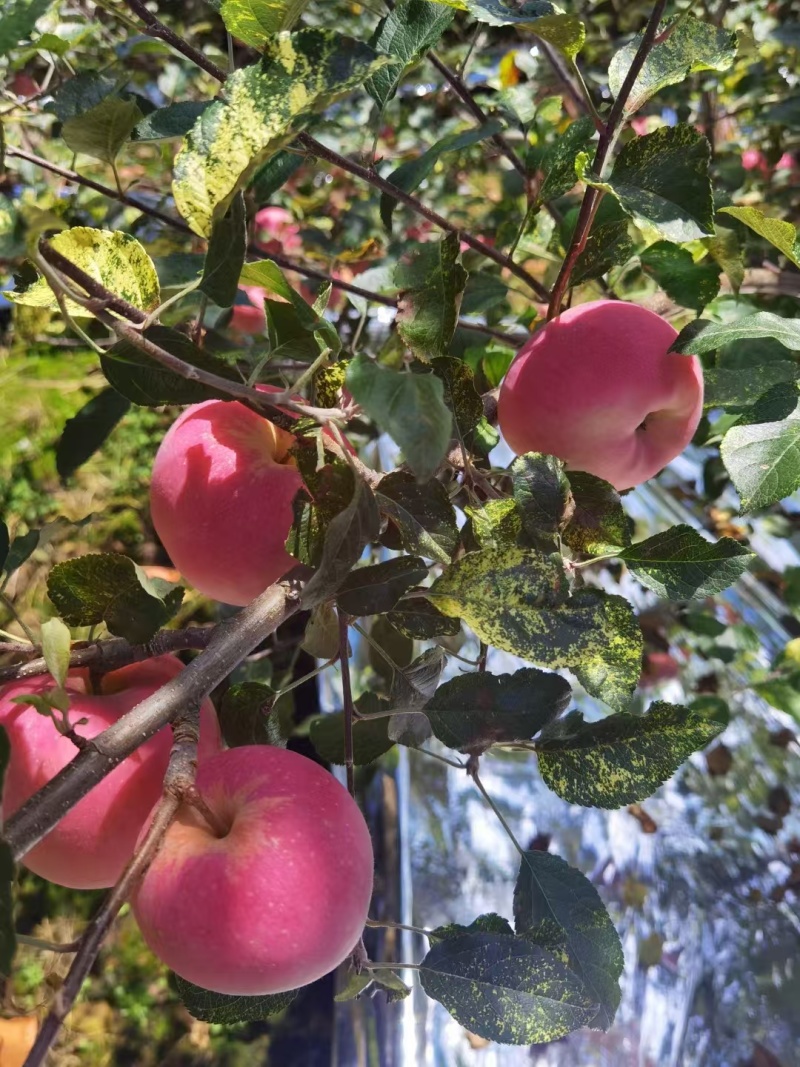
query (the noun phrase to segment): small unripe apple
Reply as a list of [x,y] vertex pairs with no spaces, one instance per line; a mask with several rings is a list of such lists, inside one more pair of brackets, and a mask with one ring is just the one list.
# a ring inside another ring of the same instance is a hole
[[[132,855],[140,830],[160,795],[172,744],[172,730],[166,726],[127,758],[83,797],[21,861],[33,872],[57,884],[79,889],[108,887],[114,885]],[[78,755],[76,745],[58,730],[54,721],[28,704],[12,702],[12,698],[45,693],[55,685],[48,674],[7,684],[0,691],[0,723],[8,733],[11,750],[3,791],[3,814],[6,819]],[[70,697],[69,720],[77,735],[90,740],[181,672],[183,665],[175,657],[167,655],[136,663],[104,675],[97,693],[89,692],[86,671],[71,671],[65,687]],[[202,759],[219,751],[221,742],[214,706],[207,700],[202,703],[199,755]]]
[[673,327],[653,312],[637,305],[620,301],[595,301],[569,309],[536,332],[515,357],[502,384],[498,406],[498,424],[507,443],[517,455],[532,451],[555,455],[571,469],[591,473],[624,490],[646,481],[683,451],[695,433],[702,411],[703,389],[702,369],[697,358],[668,352],[677,335]]
[[296,438],[238,402],[211,400],[187,408],[171,426],[158,449],[153,468],[150,495],[151,517],[156,531],[175,566],[189,583],[208,597],[240,607],[248,603],[297,563],[284,547],[293,519],[292,500],[303,482],[289,451]]
[[367,918],[373,883],[373,855],[368,827],[356,803],[334,777],[314,762],[292,751],[270,746],[243,746],[223,752],[200,764],[195,785],[226,833],[220,838],[194,807],[183,804],[160,849],[132,899],[134,913],[147,943],[157,956],[183,978],[209,990],[235,995],[262,995],[286,991],[310,983],[339,965],[356,946]]

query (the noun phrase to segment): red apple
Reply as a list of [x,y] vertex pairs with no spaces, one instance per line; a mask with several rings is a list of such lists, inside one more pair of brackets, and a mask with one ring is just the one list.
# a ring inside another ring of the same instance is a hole
[[358,806],[339,782],[320,766],[294,752],[271,746],[243,746],[223,752],[200,765],[196,784],[201,795],[228,832],[219,838],[195,809],[184,804],[133,898],[133,910],[146,941],[155,954],[180,976],[204,988],[232,995],[263,995],[286,991],[314,981],[340,964],[357,944],[367,917],[373,883],[373,856],[369,832]]
[[239,403],[213,400],[188,407],[168,430],[157,453],[152,472],[150,502],[153,525],[174,564],[187,581],[208,597],[234,605],[245,605],[297,563],[283,547],[293,521],[292,499],[303,483],[289,450],[296,438]]
[[672,354],[668,351],[677,334],[673,327],[648,309],[620,301],[596,301],[571,308],[536,332],[514,359],[501,387],[498,410],[499,426],[507,443],[518,454],[534,451],[555,455],[567,463],[568,468],[592,473],[622,490],[646,481],[683,451],[696,431],[702,410],[703,390],[702,368],[696,357]]
[[[160,795],[172,743],[172,729],[166,727],[136,750],[77,803],[23,860],[26,867],[52,882],[77,889],[108,887],[116,882],[132,854],[139,832]],[[38,713],[31,705],[11,702],[13,697],[44,693],[55,684],[49,674],[11,683],[0,689],[0,723],[7,731],[12,749],[3,791],[3,812],[6,819],[77,755],[74,743],[60,733],[51,718]],[[163,656],[127,666],[104,676],[99,694],[88,692],[87,671],[71,671],[65,687],[70,696],[69,720],[80,737],[93,738],[183,670],[183,666],[174,656]],[[216,714],[208,699],[201,706],[200,756],[205,758],[219,751],[221,743]]]
[[266,317],[264,307],[264,299],[267,291],[262,288],[255,286],[239,286],[240,290],[246,294],[248,303],[234,304],[230,324],[231,328],[237,332],[250,335],[263,333],[266,328]]
[[258,247],[268,252],[285,253],[296,252],[302,248],[302,240],[300,236],[300,228],[289,211],[279,206],[268,206],[259,210],[254,217],[255,240]]

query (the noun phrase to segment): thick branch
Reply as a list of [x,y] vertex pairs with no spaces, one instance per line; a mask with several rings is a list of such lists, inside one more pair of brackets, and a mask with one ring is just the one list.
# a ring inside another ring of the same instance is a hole
[[[603,167],[613,147],[623,118],[625,106],[638,76],[650,51],[655,43],[658,29],[666,4],[666,0],[657,0],[652,12],[638,49],[624,80],[599,140],[594,159],[592,169],[597,176],[601,176]],[[552,292],[548,313],[549,320],[559,313],[574,265],[585,247],[596,212],[603,194],[601,190],[590,186],[585,193],[571,242]]]
[[10,818],[5,825],[5,836],[16,860],[21,857],[48,833],[70,809],[127,756],[169,722],[190,702],[203,698],[225,679],[240,662],[282,623],[298,610],[302,582],[289,579],[267,590],[240,612],[217,626],[206,648],[178,675],[95,738],[61,771]]

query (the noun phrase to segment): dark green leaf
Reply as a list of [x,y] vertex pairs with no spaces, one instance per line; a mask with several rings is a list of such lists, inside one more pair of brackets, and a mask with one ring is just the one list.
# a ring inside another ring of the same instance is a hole
[[517,934],[536,940],[541,934],[543,941],[551,943],[556,932],[575,968],[600,1009],[590,1021],[591,1025],[607,1030],[613,1021],[620,999],[619,980],[624,964],[624,957],[618,934],[595,888],[582,873],[554,855],[541,851],[526,851],[523,856],[514,895],[514,914]]
[[704,407],[708,409],[716,407],[737,408],[753,405],[776,385],[785,382],[792,382],[800,378],[800,366],[795,362],[787,360],[777,360],[748,366],[715,366],[704,370]]
[[154,110],[139,121],[133,130],[131,139],[135,141],[157,141],[182,137],[186,135],[200,116],[210,105],[211,101],[181,101]]
[[[690,73],[708,70],[723,71],[728,69],[736,58],[736,31],[727,31],[683,11],[680,16],[666,20],[659,28],[659,39],[649,53],[627,99],[624,110],[627,115],[635,112],[651,97],[665,87],[683,81]],[[641,44],[642,37],[640,33],[614,55],[609,68],[609,86],[614,97],[618,95],[633,60]]]
[[458,531],[455,512],[444,487],[436,479],[420,484],[410,475],[397,471],[382,477],[375,496],[381,512],[387,516],[397,528],[403,545],[407,550],[442,563],[449,562],[458,544]]
[[65,480],[99,449],[120,420],[125,416],[130,408],[130,401],[112,388],[108,386],[90,400],[66,423],[55,449],[56,467],[60,477]]
[[[12,973],[12,965],[16,949],[16,938],[14,921],[13,890],[15,870],[10,846],[0,839],[0,974],[7,976]],[[5,729],[0,726],[0,795],[2,795],[3,785],[10,754],[10,746]]]
[[334,326],[319,313],[292,287],[281,269],[272,261],[264,259],[244,265],[239,279],[240,283],[260,287],[282,298],[283,303],[266,299],[265,306],[270,327],[270,340],[274,347],[296,341],[302,346],[292,353],[292,357],[312,360],[318,358],[321,347],[327,346],[335,356],[341,349],[341,342]]
[[175,614],[182,600],[183,590],[159,579],[150,579],[126,556],[106,554],[91,554],[57,564],[51,571],[47,580],[48,595],[63,619],[71,626],[90,626],[103,622],[113,635],[126,638],[132,645],[146,642]]
[[570,484],[564,471],[564,463],[555,457],[533,452],[516,458],[511,465],[513,497],[519,508],[523,531],[534,545],[543,538],[552,538],[569,520],[572,510]]
[[457,923],[448,924],[429,931],[427,936],[432,944],[450,938],[450,939],[467,934],[482,933],[490,933],[514,936],[514,932],[508,920],[496,913],[488,913],[478,916],[468,927]]
[[273,196],[304,164],[305,158],[298,153],[287,151],[280,151],[267,160],[256,172],[249,186],[250,193],[259,207],[269,202]]
[[627,262],[633,253],[634,245],[629,234],[630,220],[617,201],[611,197],[604,197],[601,201],[584,247],[577,259],[571,277],[571,284],[576,285],[603,276],[612,268]]
[[618,709],[625,708],[640,676],[643,640],[629,601],[591,588],[580,589],[570,597],[560,561],[517,547],[498,550],[490,549],[468,554],[450,566],[432,586],[429,597],[443,613],[464,620],[483,642],[551,668],[571,668],[589,693]]
[[456,618],[450,618],[443,614],[427,600],[420,598],[401,600],[393,611],[389,612],[386,617],[395,628],[412,639],[427,640],[442,636],[454,636],[460,632],[460,621]]
[[461,675],[441,685],[424,709],[436,737],[444,744],[465,753],[479,755],[495,743],[521,741],[532,738],[540,729],[566,709],[571,697],[570,685],[558,675],[526,667],[509,676],[478,672]]
[[10,537],[7,525],[0,520],[0,572],[4,569],[5,562],[8,555],[10,544]]
[[283,1012],[296,997],[299,990],[293,990],[283,993],[260,996],[245,996],[222,994],[202,989],[183,979],[177,975],[173,976],[178,995],[190,1014],[202,1021],[218,1025],[229,1026],[237,1024],[257,1022]]
[[114,162],[119,152],[143,116],[134,98],[124,99],[118,96],[108,96],[93,108],[63,123],[61,136],[73,153],[81,153],[110,164]]
[[710,156],[709,142],[690,125],[679,124],[673,127],[663,127],[650,134],[636,138],[625,145],[616,160],[610,177],[605,181],[598,181],[584,171],[581,175],[584,180],[615,195],[630,215],[657,229],[668,241],[683,242],[714,234],[712,193],[708,172]]
[[252,745],[270,745],[286,747],[286,740],[282,735],[277,716],[271,713],[277,695],[270,686],[256,682],[243,682],[232,686],[224,692],[219,709],[219,720],[224,740],[229,747]]
[[613,809],[646,799],[662,785],[693,752],[706,746],[723,728],[721,724],[694,714],[685,707],[656,702],[642,715],[619,714],[591,723],[585,723],[580,715],[572,718],[570,733],[549,742],[544,735],[537,745],[540,772],[546,784],[563,799],[575,804]]
[[584,117],[571,123],[567,130],[557,136],[553,142],[546,150],[542,159],[541,167],[545,176],[539,194],[539,201],[544,202],[559,198],[572,189],[578,182],[575,166],[576,159],[579,154],[586,151],[596,132],[592,118]]
[[379,24],[369,43],[376,52],[387,54],[396,60],[373,74],[366,82],[366,88],[381,110],[394,95],[407,67],[422,58],[426,52],[436,44],[452,21],[455,13],[451,8],[424,0],[399,0],[395,7]]
[[596,555],[606,554],[630,543],[630,523],[623,510],[620,496],[610,484],[586,472],[569,472],[569,481],[575,506],[572,516],[562,534],[562,540],[575,552]]
[[239,193],[233,199],[227,212],[214,223],[208,245],[200,289],[212,302],[223,308],[231,307],[236,297],[240,276],[245,258],[247,246],[246,212],[243,193]]
[[640,257],[644,271],[652,277],[671,299],[682,306],[699,312],[719,294],[721,268],[709,258],[696,263],[688,250],[666,241],[660,241],[641,252]]
[[458,261],[460,254],[459,236],[454,233],[447,233],[439,241],[418,245],[412,253],[399,262],[393,278],[399,290],[396,324],[401,337],[416,356],[426,361],[447,353],[457,325],[462,296],[468,274]]
[[403,594],[411,588],[420,584],[427,576],[428,572],[424,561],[417,557],[400,557],[379,564],[357,568],[350,573],[340,587],[337,596],[337,606],[347,614],[355,617],[376,614],[382,614],[391,610]]
[[[149,357],[139,348],[126,340],[120,340],[100,357],[102,370],[110,384],[123,396],[137,405],[154,407],[164,404],[190,404],[213,398],[229,399],[227,394],[199,382],[183,378]],[[168,327],[155,325],[143,332],[145,338],[190,365],[241,384],[241,377],[234,368],[195,345],[186,335]]]
[[[63,82],[54,92],[52,101],[47,105],[47,110],[54,112],[60,122],[65,123],[88,112],[118,90],[118,81],[106,74],[90,71],[75,76]],[[5,28],[5,18],[3,22]]]
[[666,600],[702,599],[717,594],[732,585],[744,572],[756,555],[730,537],[722,537],[715,543],[707,541],[698,531],[686,524],[680,524],[626,549],[618,554],[642,583]]
[[[354,721],[352,730],[353,742],[353,760],[356,765],[365,765],[371,763],[393,747],[394,741],[389,737],[388,730],[390,718],[384,713],[390,709],[387,704],[369,691],[356,701],[356,709],[363,716],[378,714],[375,719],[363,718]],[[321,759],[342,766],[345,762],[344,712],[340,711],[321,715],[313,720],[310,727],[310,739]]]
[[734,321],[722,324],[713,323],[708,320],[700,320],[691,324],[683,329],[670,350],[677,353],[700,355],[717,349],[733,341],[771,338],[792,351],[800,351],[800,320],[783,318],[770,312],[758,312]]
[[476,933],[443,940],[433,946],[420,964],[420,981],[427,995],[440,1002],[459,1023],[478,1036],[504,1044],[528,1044],[552,1041],[589,1023],[597,1013],[597,1006],[578,977],[547,951],[523,939],[495,933]]
[[395,440],[419,481],[427,481],[432,477],[444,457],[452,432],[452,417],[444,402],[444,391],[442,381],[433,373],[417,374],[392,370],[372,361],[363,354],[352,359],[348,367],[346,381],[347,387],[355,400],[376,423]]
[[445,664],[445,655],[441,648],[436,647],[425,651],[406,668],[394,674],[390,698],[390,706],[395,712],[389,721],[389,735],[394,741],[412,747],[419,745],[432,735],[428,718],[420,712],[435,691]]

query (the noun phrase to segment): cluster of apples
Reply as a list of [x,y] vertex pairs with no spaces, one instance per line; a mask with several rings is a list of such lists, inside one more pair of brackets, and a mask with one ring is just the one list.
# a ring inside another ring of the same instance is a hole
[[[355,801],[331,774],[302,755],[276,747],[252,746],[223,750],[215,709],[208,699],[201,704],[197,788],[225,834],[219,837],[193,806],[184,803],[132,899],[134,913],[149,948],[179,975],[204,988],[227,994],[258,995],[287,991],[317,979],[337,966],[355,948],[367,917],[373,881],[373,858],[369,830]],[[168,726],[138,748],[73,807],[23,859],[29,869],[55,883],[78,889],[109,887],[119,879],[160,798],[173,738]],[[4,814],[7,818],[75,757],[76,747],[48,715],[39,714],[25,697],[45,694],[53,682],[45,676],[14,682],[0,689],[0,722],[8,733],[11,749],[3,793]],[[87,671],[71,670],[65,687],[70,699],[69,719],[76,734],[90,740],[177,675],[184,667],[174,656],[160,656],[106,674],[94,692]]]
[[[226,833],[221,838],[194,807],[184,805],[133,899],[134,910],[148,945],[177,973],[205,988],[240,995],[281,992],[311,981],[337,966],[355,946],[365,921],[372,888],[373,858],[368,830],[356,803],[333,777],[311,761],[287,750],[258,746],[223,751],[213,705],[206,701],[202,706],[197,787]],[[517,453],[536,451],[559,456],[572,469],[587,471],[624,490],[650,478],[684,449],[696,430],[702,409],[703,381],[698,359],[668,353],[677,331],[653,312],[622,301],[600,301],[576,306],[538,330],[513,361],[499,395],[499,424],[506,440]],[[295,437],[237,402],[213,400],[187,408],[167,432],[155,459],[151,484],[151,514],[156,531],[183,578],[210,598],[244,606],[296,564],[284,545],[293,520],[292,500],[303,483],[291,451]],[[55,882],[83,889],[115,884],[159,796],[172,742],[168,727],[140,747],[71,810],[24,859],[31,869]],[[13,698],[46,691],[50,682],[38,679],[13,683],[0,692],[0,720],[9,733],[12,750],[4,794],[5,814],[11,814],[75,756],[74,743],[60,733],[52,720]],[[172,678],[183,666],[168,655],[106,674],[99,693],[90,692],[88,676],[78,670],[70,674],[71,720],[80,734],[89,739]]]

